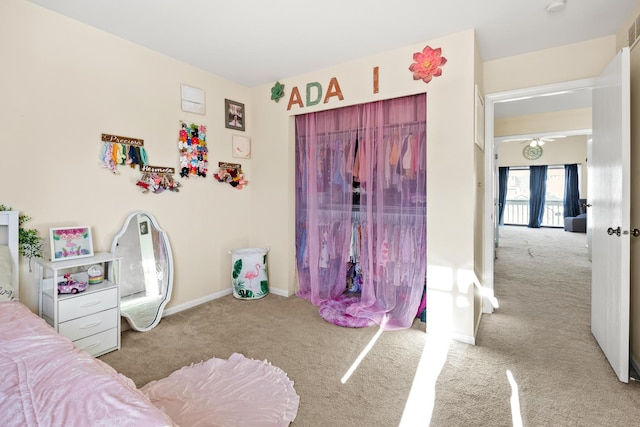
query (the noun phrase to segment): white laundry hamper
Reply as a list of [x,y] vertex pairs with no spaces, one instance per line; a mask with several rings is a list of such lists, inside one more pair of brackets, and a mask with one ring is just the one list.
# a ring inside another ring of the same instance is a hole
[[243,248],[230,251],[232,258],[232,282],[233,296],[239,299],[250,300],[264,298],[269,292],[266,259],[268,248]]

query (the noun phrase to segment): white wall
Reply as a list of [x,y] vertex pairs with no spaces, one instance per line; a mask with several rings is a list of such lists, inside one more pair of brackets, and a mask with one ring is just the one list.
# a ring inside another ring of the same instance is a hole
[[[0,56],[4,58],[0,83],[0,139],[3,153],[0,157],[0,202],[33,217],[25,226],[37,229],[45,237],[49,227],[87,225],[92,227],[95,251],[108,251],[113,237],[132,210],[143,209],[153,213],[170,238],[175,260],[175,287],[170,307],[190,302],[230,288],[230,256],[226,250],[252,244],[250,225],[253,189],[251,184],[241,191],[215,181],[213,175],[218,161],[231,161],[231,131],[224,127],[224,97],[248,104],[251,96],[248,89],[21,0],[3,0],[0,4]],[[142,194],[135,184],[142,173],[120,165],[120,175],[113,175],[99,165],[101,132],[144,139],[151,165],[178,167],[177,139],[180,119],[208,125],[209,173],[206,178],[178,179],[183,185],[178,193]],[[180,83],[206,90],[207,112],[205,116],[182,112],[180,106]],[[21,298],[33,311],[38,307],[35,273],[28,273],[25,260],[21,262]],[[251,160],[242,162],[250,181],[253,173]],[[251,133],[253,123],[249,120],[247,133]]]
[[[7,126],[0,127],[0,137],[6,152],[16,151],[16,155],[0,157],[0,172],[4,183],[0,202],[18,209],[34,218],[27,225],[45,235],[50,226],[91,225],[96,251],[109,250],[112,237],[132,210],[150,210],[170,236],[175,260],[175,288],[169,309],[187,306],[230,288],[230,249],[245,246],[269,246],[270,288],[291,295],[295,290],[295,261],[293,206],[293,115],[313,110],[309,108],[286,110],[288,96],[276,103],[270,100],[271,85],[248,89],[31,4],[17,0],[0,2],[0,54],[17,66],[5,67],[0,89],[3,94],[0,111]],[[304,96],[307,83],[318,82],[326,89],[330,78],[337,77],[346,100],[317,106],[317,110],[418,93],[428,92],[428,261],[432,284],[442,290],[447,325],[463,338],[473,336],[472,282],[473,268],[474,192],[473,95],[474,79],[474,34],[471,30],[304,75],[283,79],[287,93],[296,85]],[[121,175],[114,175],[99,166],[101,132],[144,139],[151,165],[178,167],[177,137],[180,120],[190,120],[207,125],[210,169],[207,179],[182,179],[180,193],[142,194],[135,184],[141,173],[120,166]],[[244,103],[248,112],[246,135],[252,139],[252,158],[241,162],[250,185],[239,191],[212,179],[217,161],[232,161],[230,143],[234,132],[224,128],[224,98]],[[448,61],[441,75],[428,84],[413,80],[409,69],[413,54],[428,45],[441,48]],[[180,83],[206,90],[207,110],[205,117],[180,111]],[[27,271],[23,260],[21,297],[34,311],[37,304],[35,275]],[[380,66],[380,94],[372,94],[372,67]]]
[[489,94],[576,80],[591,78],[599,75],[616,51],[616,42],[615,35],[604,37],[587,41],[534,52],[486,62],[484,64],[484,84],[485,94]]
[[[485,177],[484,150],[485,146],[484,135],[484,123],[480,123],[484,118],[484,97],[483,68],[477,38],[475,42],[475,83],[478,89],[474,103],[474,157],[474,165],[475,174],[474,179],[475,199],[474,224],[474,270],[478,286],[484,287],[485,267],[485,257],[494,255],[484,253],[484,243],[485,221],[491,220],[491,215],[484,212],[484,206],[485,194],[488,189],[484,181]],[[483,296],[485,292],[475,291],[473,321],[475,326],[474,337],[476,336],[483,310]]]
[[[418,44],[303,75],[280,80],[285,86],[286,95],[277,103],[270,99],[272,83],[253,90],[251,114],[257,126],[253,136],[255,157],[261,160],[254,165],[253,204],[265,208],[254,210],[252,220],[252,238],[270,245],[270,279],[276,283],[288,283],[290,293],[295,292],[294,203],[294,136],[293,115],[427,91],[427,173],[428,223],[427,250],[429,302],[427,325],[430,330],[446,328],[461,340],[472,340],[474,335],[473,290],[475,198],[473,123],[474,75],[474,31],[467,31]],[[448,60],[441,77],[436,77],[428,84],[414,80],[408,70],[414,52],[421,51],[427,43],[433,48],[442,47],[442,53]],[[304,100],[307,83],[319,82],[325,92],[332,77],[337,79],[344,95],[344,102],[332,97],[329,103],[301,108],[297,105],[287,112],[291,90],[297,86]],[[373,69],[379,67],[380,93],[372,93]]]
[[[480,81],[485,93],[588,77],[598,74],[613,53],[614,38],[601,39],[483,64],[484,78],[479,70],[474,31],[470,30],[303,75],[282,78],[287,95],[277,103],[270,99],[271,85],[248,89],[20,0],[6,0],[0,3],[0,55],[12,62],[2,70],[0,112],[5,126],[0,127],[0,140],[7,155],[0,157],[0,175],[4,184],[0,201],[33,217],[27,225],[45,234],[50,226],[92,225],[95,250],[109,250],[111,239],[129,212],[138,208],[152,212],[170,236],[176,263],[174,295],[168,309],[187,306],[230,289],[230,249],[245,246],[269,246],[270,288],[289,295],[295,291],[293,115],[427,91],[428,110],[428,232],[429,330],[447,329],[462,340],[474,340],[475,324],[473,281],[477,264],[477,197],[482,175],[477,173],[479,150],[474,143],[474,82]],[[178,166],[177,133],[180,120],[190,120],[208,125],[209,177],[184,180],[179,193],[141,194],[135,185],[140,173],[123,168],[117,177],[98,166],[101,132],[145,139],[151,165]],[[244,134],[252,139],[253,158],[241,162],[250,185],[239,191],[212,179],[218,161],[231,161],[231,137],[235,132],[224,128],[224,98],[244,103],[247,109],[247,129]],[[332,76],[338,80],[345,98],[313,107],[287,109],[289,91],[296,85],[304,97],[306,84],[317,81],[326,89]],[[441,48],[448,61],[441,75],[428,84],[411,79],[412,54],[427,45]],[[181,112],[179,98],[181,82],[207,91],[207,114],[203,116]],[[33,310],[36,305],[35,278],[22,263],[22,298]],[[380,93],[372,94],[372,69],[380,68]],[[539,64],[554,64],[553,72],[539,73]]]

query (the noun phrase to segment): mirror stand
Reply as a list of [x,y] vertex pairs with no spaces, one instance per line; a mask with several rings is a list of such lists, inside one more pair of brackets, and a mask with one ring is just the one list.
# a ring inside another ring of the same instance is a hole
[[169,302],[171,296],[173,283],[173,260],[169,241],[166,232],[160,228],[154,216],[144,211],[135,211],[129,215],[125,221],[122,230],[113,238],[111,250],[117,257],[121,257],[120,268],[120,308],[121,314],[128,322],[133,329],[139,331],[148,331],[154,327],[160,322],[165,305]]

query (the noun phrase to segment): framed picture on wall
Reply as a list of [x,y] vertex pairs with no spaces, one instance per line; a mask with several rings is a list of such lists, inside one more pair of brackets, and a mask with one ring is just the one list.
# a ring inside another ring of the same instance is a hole
[[244,136],[236,135],[232,135],[232,156],[235,158],[240,158],[247,159],[251,158],[251,142],[249,138]]
[[245,126],[246,118],[244,104],[226,99],[225,100],[225,127],[236,130],[245,131]]
[[58,261],[94,256],[92,241],[91,228],[86,226],[77,226],[75,227],[50,228],[49,232],[51,255],[51,261]]
[[147,221],[144,221],[139,223],[140,233],[142,235],[147,235],[149,230],[148,228],[149,226]]
[[484,150],[485,136],[485,119],[484,102],[482,94],[479,89],[477,85],[475,87],[475,142],[480,148]]

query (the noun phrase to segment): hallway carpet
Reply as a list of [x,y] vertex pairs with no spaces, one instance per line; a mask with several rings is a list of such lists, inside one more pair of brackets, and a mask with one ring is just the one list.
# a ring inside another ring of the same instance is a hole
[[590,262],[587,255],[586,234],[565,232],[561,229],[501,226],[498,255],[495,265],[495,289],[499,307],[492,314],[483,316],[475,346],[453,343],[437,383],[435,408],[431,426],[512,426],[512,388],[509,381],[510,374],[517,388],[518,415],[524,426],[624,426],[640,425],[640,384],[636,382],[626,384],[619,382],[590,331]]

